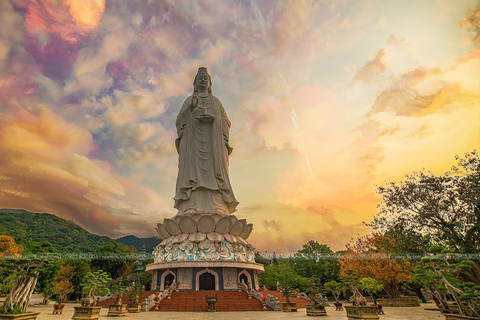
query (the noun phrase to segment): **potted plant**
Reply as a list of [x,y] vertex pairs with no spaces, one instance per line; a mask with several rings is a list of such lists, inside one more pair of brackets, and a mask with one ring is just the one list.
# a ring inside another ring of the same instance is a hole
[[128,289],[127,287],[126,280],[122,278],[118,278],[120,279],[110,281],[110,291],[114,293],[115,297],[115,302],[109,306],[109,310],[107,316],[124,316],[126,312],[127,305],[122,303],[123,295],[128,293]]
[[310,300],[310,304],[307,304],[306,307],[307,316],[326,316],[327,314],[325,308],[325,303],[321,292],[321,288],[320,279],[312,278],[310,282],[311,287],[309,295]]
[[285,282],[283,283],[282,283],[280,287],[282,294],[285,298],[286,299],[286,303],[282,303],[282,311],[285,312],[296,312],[297,310],[297,305],[295,302],[291,302],[290,298],[295,296],[295,290],[290,283]]
[[262,307],[263,305],[263,310],[267,310],[266,303],[268,299],[265,295],[262,295],[261,297]]
[[360,280],[358,284],[358,288],[364,292],[365,292],[370,295],[373,301],[374,305],[377,309],[377,313],[380,314],[384,314],[383,310],[382,305],[377,303],[376,296],[377,293],[383,290],[383,285],[379,284],[377,280],[373,279],[374,278],[365,277]]
[[[464,259],[461,255],[457,255],[446,249],[440,246],[433,246],[429,249],[432,255],[427,257],[422,258],[421,263],[415,270],[414,281],[421,283],[429,290],[437,306],[445,316],[447,320],[460,319],[469,319],[480,320],[480,286],[479,273],[480,267],[476,262]],[[453,299],[452,303],[446,299],[447,295]]]
[[74,307],[74,314],[71,320],[95,320],[99,318],[101,307],[96,307],[97,299],[94,297],[97,295],[105,295],[111,293],[108,287],[108,283],[111,279],[108,273],[102,270],[98,270],[94,272],[90,272],[86,274],[82,281],[82,293],[86,296],[82,299],[80,307]]
[[334,280],[327,282],[324,285],[325,290],[333,295],[335,300],[334,304],[336,308],[336,311],[343,311],[343,305],[339,300],[340,295],[345,292],[345,284],[341,282],[338,282]]
[[343,280],[347,287],[352,293],[350,300],[352,302],[352,306],[345,306],[347,316],[349,320],[362,319],[379,319],[376,306],[367,306],[366,300],[357,287],[358,281],[354,274],[352,270],[347,270],[347,276],[343,277]]
[[73,269],[71,266],[67,265],[60,269],[58,274],[52,284],[53,291],[56,295],[56,302],[53,307],[53,314],[62,314],[65,305],[64,303],[67,299],[70,293],[74,292],[74,287],[71,281],[73,274],[72,275]]
[[39,273],[38,269],[46,263],[45,261],[40,261],[28,259],[6,259],[0,260],[0,272],[8,274],[17,274],[2,306],[0,306],[0,320],[12,319],[33,320],[37,318],[39,312],[27,312],[27,308],[32,294],[36,285]]
[[129,303],[128,308],[127,306],[128,312],[135,313],[141,312],[141,305],[139,302],[139,298],[143,291],[142,287],[140,282],[133,282],[131,286],[129,288],[129,295],[131,303]]
[[159,293],[156,293],[154,297],[153,298],[154,304],[155,302],[153,309],[153,310],[157,310],[159,309],[159,305],[160,301]]

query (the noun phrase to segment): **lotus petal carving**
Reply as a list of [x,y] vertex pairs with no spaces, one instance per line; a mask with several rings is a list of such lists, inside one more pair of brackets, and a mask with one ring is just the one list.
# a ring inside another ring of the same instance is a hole
[[248,238],[251,233],[253,229],[253,224],[248,224],[240,235],[240,237],[244,239],[248,239]]
[[193,233],[197,231],[197,224],[191,217],[187,216],[183,216],[180,220],[179,225],[183,233]]
[[211,232],[207,234],[207,238],[211,241],[216,242],[222,242],[224,240],[224,236],[223,235],[216,232]]
[[232,243],[238,242],[237,241],[237,237],[231,234],[224,234],[225,239],[229,242]]
[[165,239],[170,237],[171,235],[167,230],[165,226],[163,224],[159,223],[157,223],[157,227],[156,229],[160,237],[160,238]]
[[198,220],[197,227],[199,232],[202,232],[207,233],[212,232],[215,230],[216,222],[213,217],[206,215],[204,216],[203,216]]
[[179,226],[174,219],[164,219],[164,224],[168,232],[172,235],[178,235],[182,233],[182,232]]
[[200,242],[205,240],[206,238],[206,233],[201,232],[197,232],[189,235],[189,240],[195,242]]
[[179,235],[178,242],[179,240],[179,243],[183,242],[188,239],[189,235],[188,233],[181,233],[183,234]]
[[208,215],[196,214],[190,215],[176,216],[171,219],[164,219],[164,222],[158,224],[156,229],[159,235],[163,240],[160,246],[163,246],[181,243],[187,240],[197,243],[207,239],[214,243],[220,243],[225,241],[232,244],[239,243],[249,245],[245,240],[249,237],[253,229],[253,224],[247,224],[246,219],[238,219],[233,215],[227,216],[223,216],[219,214]]
[[241,236],[240,235],[244,230],[247,225],[247,223],[245,219],[240,219],[242,220],[238,220],[233,226],[230,232],[230,234],[237,236]]
[[223,217],[218,220],[215,228],[215,232],[220,233],[229,233],[233,225],[232,221],[233,220],[228,217]]

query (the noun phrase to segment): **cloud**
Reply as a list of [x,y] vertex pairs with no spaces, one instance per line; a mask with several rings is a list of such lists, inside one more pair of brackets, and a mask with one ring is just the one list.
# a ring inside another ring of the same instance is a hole
[[378,77],[381,75],[382,71],[386,69],[386,66],[383,61],[382,61],[385,55],[385,51],[382,49],[378,51],[378,52],[373,60],[368,61],[364,67],[358,71],[353,80],[354,82],[359,81],[371,82],[378,81]]

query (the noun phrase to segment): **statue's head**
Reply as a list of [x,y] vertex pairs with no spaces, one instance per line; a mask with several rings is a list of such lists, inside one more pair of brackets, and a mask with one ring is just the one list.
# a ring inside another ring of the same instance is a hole
[[211,93],[212,91],[212,85],[211,78],[207,71],[207,68],[203,67],[199,67],[198,71],[193,83],[194,87],[194,92],[197,92],[202,80],[206,80],[207,82],[206,84],[208,92]]

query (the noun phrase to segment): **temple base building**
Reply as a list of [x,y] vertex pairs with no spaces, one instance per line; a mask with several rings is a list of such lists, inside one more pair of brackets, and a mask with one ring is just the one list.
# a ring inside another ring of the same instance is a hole
[[258,274],[264,271],[263,265],[255,263],[255,257],[254,248],[246,241],[252,230],[253,224],[247,224],[245,219],[238,220],[234,215],[222,216],[218,214],[208,215],[194,214],[190,216],[176,216],[172,219],[167,219],[157,225],[157,230],[164,241],[154,249],[154,263],[147,266],[147,270],[153,274],[152,287],[156,286],[163,290],[166,284],[171,284],[175,282],[180,290],[237,290],[239,282],[250,283],[254,289],[258,288]]

